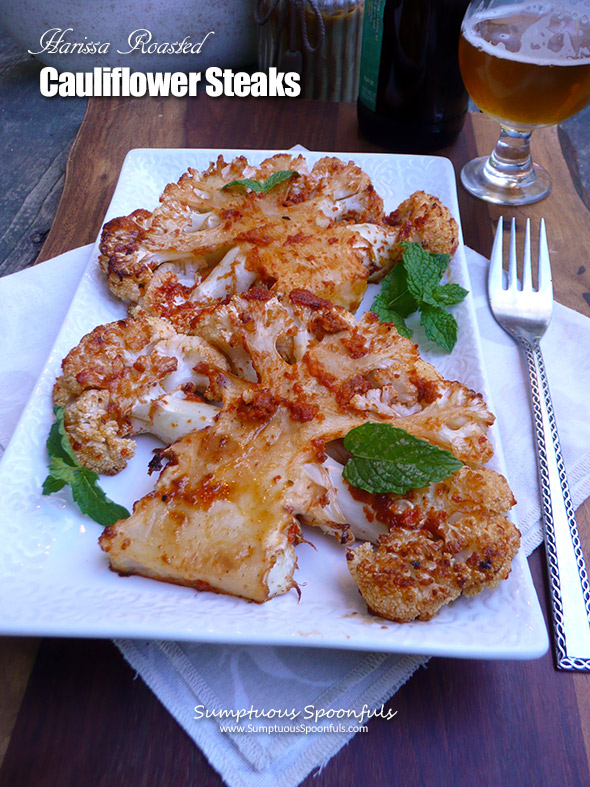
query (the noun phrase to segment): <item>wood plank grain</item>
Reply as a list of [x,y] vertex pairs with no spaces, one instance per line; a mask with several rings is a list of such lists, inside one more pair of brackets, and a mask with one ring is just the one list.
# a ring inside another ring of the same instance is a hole
[[5,637],[0,639],[0,663],[2,667],[0,671],[0,766],[4,758],[34,663],[40,642],[39,638],[27,638]]
[[124,158],[129,150],[136,147],[182,147],[186,144],[184,130],[185,103],[175,99],[103,99],[89,101],[87,111],[68,158],[64,191],[51,229],[37,260],[39,262],[95,240],[101,227],[106,210],[111,199]]
[[83,99],[44,99],[39,92],[39,73],[41,64],[20,49],[0,27],[0,101],[2,121],[0,125],[0,152],[2,159],[0,170],[0,275],[6,275],[33,264],[52,224],[64,182],[64,168],[70,146],[83,116],[85,103]]
[[1,787],[28,785],[47,787],[76,785],[122,787],[133,785],[219,785],[220,781],[207,765],[205,758],[140,680],[134,680],[134,674],[110,641],[46,640],[41,645],[38,664],[31,679],[8,753],[0,773]]

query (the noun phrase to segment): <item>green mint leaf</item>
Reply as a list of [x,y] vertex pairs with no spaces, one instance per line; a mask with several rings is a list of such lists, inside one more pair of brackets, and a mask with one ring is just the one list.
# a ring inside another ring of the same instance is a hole
[[438,284],[444,271],[449,266],[450,255],[431,253],[423,249],[419,243],[405,243],[402,258],[407,277],[407,284],[409,292],[419,303],[424,300],[424,296]]
[[452,352],[457,340],[458,327],[455,318],[441,307],[425,304],[421,310],[421,324],[425,330],[426,336],[437,344],[448,353]]
[[56,420],[53,424],[50,430],[46,445],[48,453],[51,458],[58,457],[71,464],[77,464],[77,460],[70,443],[65,427],[65,407],[54,407],[53,410]]
[[256,180],[252,179],[238,179],[224,185],[220,190],[223,190],[238,186],[240,186],[251,190],[252,191],[259,193],[263,191],[263,184]]
[[394,267],[383,279],[380,291],[374,300],[371,309],[382,322],[393,322],[401,336],[410,338],[412,334],[405,322],[405,318],[419,310],[421,314],[421,324],[425,327],[426,336],[447,352],[451,352],[457,340],[457,323],[453,316],[447,313],[443,307],[450,306],[463,300],[469,292],[456,283],[440,284],[440,280],[449,263],[450,255],[432,253],[424,250],[419,243],[403,243],[402,262]]
[[74,480],[77,469],[71,465],[71,464],[60,457],[52,457],[49,467],[49,476],[56,481],[63,482],[63,484],[70,484]]
[[82,512],[105,527],[113,524],[120,519],[128,518],[130,514],[126,508],[115,503],[107,497],[105,493],[96,482],[96,474],[84,468],[76,474],[74,481],[71,485],[73,498]]
[[[405,318],[416,311],[418,307],[417,300],[409,293],[406,272],[402,264],[397,264],[392,269],[384,278],[381,283],[380,291],[377,297],[390,308],[399,315]],[[372,312],[376,310],[371,307]]]
[[417,310],[418,304],[408,290],[405,270],[402,264],[398,264],[382,279],[380,292],[376,296],[371,306],[370,310],[376,314],[381,322],[390,322],[394,324],[399,334],[407,338],[412,337],[412,332],[405,323],[405,318]]
[[237,186],[241,186],[257,193],[268,193],[274,187],[294,176],[299,176],[298,171],[287,170],[275,172],[262,183],[258,180],[246,178],[247,179],[238,179],[224,185],[221,189],[222,190]]
[[268,193],[271,189],[294,176],[298,177],[299,175],[298,171],[286,170],[284,171],[278,171],[274,173],[266,179],[263,185],[263,189],[264,193]]
[[[59,456],[64,459],[68,459],[69,455],[63,448],[62,443],[62,437],[60,433],[60,426],[59,421],[56,421],[52,424],[46,443],[47,450],[50,456],[55,457]],[[58,414],[60,408],[54,408],[54,413]]]
[[62,479],[60,479],[55,477],[50,473],[46,478],[43,483],[42,488],[42,495],[49,495],[60,490],[68,483]]
[[432,305],[448,306],[456,304],[462,301],[467,296],[468,291],[456,283],[448,283],[444,285],[437,285],[429,291],[429,300],[424,300]]
[[407,338],[411,338],[412,332],[407,326],[403,317],[392,309],[382,295],[378,294],[374,300],[370,310],[376,314],[381,322],[389,322],[394,324],[398,333]]
[[61,490],[67,485],[71,487],[74,500],[78,505],[82,513],[86,514],[99,523],[106,526],[130,515],[126,508],[111,501],[97,483],[99,474],[86,468],[78,462],[66,432],[64,419],[65,407],[55,407],[54,412],[56,419],[51,428],[46,444],[50,460],[49,473],[42,485],[42,494],[48,495]]
[[411,435],[404,430],[383,423],[368,423],[351,430],[344,439],[344,446],[352,455],[343,471],[343,477],[352,485],[374,494],[403,494],[411,489],[420,488],[448,477],[462,467],[462,463],[449,452]]
[[49,468],[49,473],[42,486],[42,494],[48,495],[58,491],[68,484],[72,482],[74,478],[76,470],[68,461],[63,459],[62,456],[52,456]]

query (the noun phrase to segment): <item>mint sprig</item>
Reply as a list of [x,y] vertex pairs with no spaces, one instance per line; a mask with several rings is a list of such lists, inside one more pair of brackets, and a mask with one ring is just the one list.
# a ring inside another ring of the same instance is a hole
[[405,318],[417,310],[419,304],[410,292],[407,285],[407,275],[403,266],[399,263],[383,278],[380,291],[376,296],[370,309],[377,314],[381,322],[393,322],[400,335],[410,338],[412,333],[405,323]]
[[449,452],[432,445],[426,441],[415,437],[402,429],[381,423],[366,423],[351,430],[344,439],[344,446],[352,455],[343,469],[343,477],[352,485],[374,494],[401,494],[443,480],[461,468],[463,464]]
[[270,176],[263,182],[253,179],[248,178],[244,179],[238,179],[224,185],[220,190],[224,190],[229,188],[238,186],[246,188],[257,193],[267,193],[276,186],[294,176],[299,177],[298,171],[286,170],[284,171],[277,171]]
[[82,512],[103,526],[108,526],[131,515],[125,507],[111,501],[98,484],[99,474],[86,468],[79,463],[72,448],[65,428],[64,417],[65,407],[54,407],[55,421],[50,430],[46,445],[50,459],[49,472],[42,486],[42,495],[48,495],[59,491],[68,484],[71,488],[72,496]]
[[402,261],[393,268],[383,279],[380,291],[374,299],[371,309],[382,322],[393,322],[400,334],[409,338],[413,334],[404,320],[418,310],[421,315],[421,323],[428,338],[450,353],[456,343],[458,326],[455,319],[445,308],[461,302],[469,292],[456,283],[440,284],[441,278],[449,264],[450,258],[448,254],[437,254],[424,250],[419,243],[403,243]]
[[427,337],[437,344],[448,353],[452,352],[457,340],[458,325],[454,316],[447,312],[440,306],[435,306],[425,303],[421,309],[420,323],[424,328]]

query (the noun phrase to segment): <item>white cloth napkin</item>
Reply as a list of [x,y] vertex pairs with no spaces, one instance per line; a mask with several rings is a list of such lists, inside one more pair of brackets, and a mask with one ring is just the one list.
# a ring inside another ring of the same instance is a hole
[[[379,709],[427,659],[419,657],[295,648],[205,645],[151,641],[116,641],[122,653],[200,748],[230,787],[294,787],[314,769],[323,767],[367,722],[367,712]],[[90,245],[35,267],[0,280],[0,334],[3,338],[3,351],[0,355],[0,446],[5,447],[48,354],[89,256]],[[525,369],[516,346],[494,321],[488,309],[485,284],[487,261],[471,250],[466,251],[492,399],[495,405],[510,483],[518,500],[518,516],[527,555],[541,542],[540,515],[534,445]],[[585,416],[590,384],[590,319],[556,304],[552,323],[542,345],[551,386],[564,454],[576,507],[590,494],[590,422]],[[252,710],[252,718],[241,718],[241,726],[287,727],[290,718],[254,718],[254,711],[300,712],[294,723],[305,726],[305,731],[246,734],[223,731],[221,727],[235,725],[235,718],[204,717],[205,711]],[[355,712],[347,718],[315,718],[315,714],[330,710]],[[321,732],[313,729],[327,723]]]

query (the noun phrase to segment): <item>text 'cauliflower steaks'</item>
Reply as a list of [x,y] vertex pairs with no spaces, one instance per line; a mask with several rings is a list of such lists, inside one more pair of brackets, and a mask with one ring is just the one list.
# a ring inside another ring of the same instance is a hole
[[[486,433],[493,419],[480,396],[456,382],[447,381],[419,356],[415,345],[370,313],[357,321],[350,313],[304,290],[294,290],[282,301],[266,290],[254,289],[215,308],[199,324],[200,339],[209,345],[210,354],[195,366],[191,389],[218,408],[210,424],[188,433],[161,454],[167,462],[152,492],[135,504],[132,516],[106,529],[99,540],[114,569],[263,601],[294,586],[295,546],[301,539],[300,523],[318,526],[349,545],[356,535],[381,541],[377,557],[389,552],[387,531],[391,514],[382,517],[377,496],[353,490],[342,478],[342,465],[337,461],[339,441],[353,428],[368,422],[389,423],[450,451],[466,465],[457,475],[474,489],[472,506],[457,506],[452,482],[447,491],[439,484],[434,492],[440,522],[445,511],[457,531],[475,521],[474,536],[455,551],[484,553],[477,577],[466,587],[470,592],[497,584],[518,547],[518,531],[502,516],[512,503],[511,495],[500,495],[500,503],[478,493],[475,478],[499,485],[506,483],[492,470],[477,470],[493,453]],[[356,559],[350,562],[351,570],[371,608],[379,614],[401,620],[430,616],[439,606],[455,597],[461,580],[451,577],[448,590],[407,597],[403,583],[384,582],[367,568],[371,557],[364,551],[362,572]],[[437,541],[426,488],[421,502],[417,502],[418,490],[400,499],[420,513],[406,521],[408,538]],[[434,549],[428,581],[440,584],[448,553]],[[484,538],[493,541],[499,520],[502,528],[513,536],[499,541],[493,556]],[[374,604],[375,587],[383,602]],[[394,559],[412,561],[411,554]]]
[[[384,214],[383,203],[366,174],[356,165],[328,157],[320,159],[310,171],[304,157],[278,153],[255,168],[243,156],[226,163],[221,155],[203,174],[190,168],[177,182],[167,186],[155,211],[142,210],[108,221],[102,232],[100,261],[112,292],[122,299],[136,303],[151,314],[168,319],[183,333],[193,333],[203,308],[255,286],[266,288],[282,296],[302,287],[354,312],[359,305],[369,280],[377,281],[400,259],[403,241],[416,241],[432,252],[453,254],[458,244],[458,226],[446,207],[435,197],[418,191],[389,215]],[[287,171],[296,173],[264,192],[255,191],[240,183],[262,183]]]

